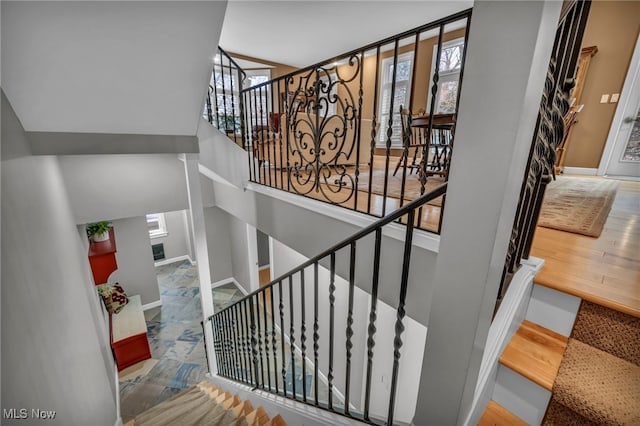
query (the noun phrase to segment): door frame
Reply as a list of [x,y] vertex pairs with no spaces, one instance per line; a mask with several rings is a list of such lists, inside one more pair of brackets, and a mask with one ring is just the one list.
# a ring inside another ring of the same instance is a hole
[[[640,86],[640,35],[639,33],[635,46],[633,55],[627,73],[618,103],[601,158],[597,172],[598,176],[604,176],[611,162],[615,144],[619,134],[626,111],[629,107],[632,92],[634,88],[634,81]],[[635,89],[640,90],[640,88]]]

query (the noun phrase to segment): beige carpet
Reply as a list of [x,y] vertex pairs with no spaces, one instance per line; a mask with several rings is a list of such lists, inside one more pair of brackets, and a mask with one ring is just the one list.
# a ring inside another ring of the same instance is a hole
[[119,381],[133,381],[145,376],[149,373],[158,362],[158,359],[149,358],[151,359],[144,360],[128,367],[119,372]]
[[544,426],[605,424],[610,425],[640,425],[640,319],[583,300],[573,330],[553,387],[552,399],[543,422]]
[[561,176],[549,184],[546,190],[538,225],[545,227],[594,237],[598,237],[602,231],[618,188],[618,181],[606,179],[565,177]]
[[[416,172],[409,174],[407,173],[405,180],[404,199],[410,201],[414,200],[421,195],[421,184],[417,176]],[[388,177],[387,190],[387,197],[400,199],[402,184],[402,170],[398,170],[397,176],[393,176],[393,169],[395,168],[390,166]],[[384,195],[385,170],[381,169],[376,169],[373,173],[371,191],[378,195]],[[433,176],[429,176],[425,185],[424,194],[438,187],[444,182],[444,178]],[[368,192],[369,184],[369,172],[365,171],[360,173],[358,180],[358,190]],[[437,206],[442,206],[442,197],[439,197],[426,204]]]

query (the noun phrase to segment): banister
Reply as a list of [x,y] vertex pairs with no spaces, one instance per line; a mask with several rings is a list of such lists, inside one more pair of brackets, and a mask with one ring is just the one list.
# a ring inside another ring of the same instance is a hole
[[444,183],[433,190],[416,199],[355,233],[349,237],[327,249],[293,269],[273,280],[259,289],[250,293],[235,303],[210,316],[209,319],[229,309],[236,304],[252,297],[267,289],[272,287],[279,282],[303,270],[326,257],[371,233],[398,219],[409,212],[446,193],[447,183]]

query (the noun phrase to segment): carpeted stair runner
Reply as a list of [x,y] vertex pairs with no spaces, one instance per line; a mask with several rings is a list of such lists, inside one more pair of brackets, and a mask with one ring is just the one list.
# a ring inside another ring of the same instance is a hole
[[640,425],[640,319],[583,300],[578,315],[553,387],[553,395],[543,422],[546,426],[603,424],[612,425]]
[[199,425],[216,426],[286,426],[285,422],[279,415],[271,419],[263,408],[259,407],[254,410],[250,402],[241,400],[237,397],[222,390],[207,382],[201,382],[200,384],[182,392],[156,406],[151,408],[125,424],[125,426],[195,426]]

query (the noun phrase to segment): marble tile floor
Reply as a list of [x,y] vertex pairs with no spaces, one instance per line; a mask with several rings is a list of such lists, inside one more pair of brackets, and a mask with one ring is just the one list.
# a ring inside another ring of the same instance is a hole
[[[196,268],[186,261],[156,267],[162,306],[144,312],[147,325],[147,333],[152,355],[158,362],[146,376],[120,382],[120,393],[121,415],[124,422],[167,399],[186,388],[193,386],[202,380],[207,372],[206,360],[202,328],[200,323],[202,316],[198,278]],[[212,290],[215,309],[220,309],[242,298],[243,294],[234,284],[230,283]]]

